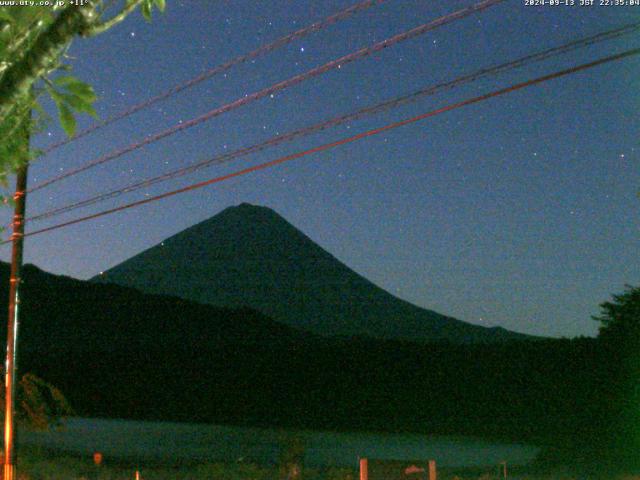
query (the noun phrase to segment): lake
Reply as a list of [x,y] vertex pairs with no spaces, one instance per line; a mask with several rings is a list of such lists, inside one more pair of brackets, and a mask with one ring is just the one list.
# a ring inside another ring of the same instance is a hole
[[55,432],[20,432],[20,444],[38,446],[90,456],[95,451],[103,452],[105,459],[119,458],[137,461],[177,462],[182,461],[248,461],[264,463],[276,462],[281,447],[297,437],[305,445],[305,465],[317,467],[340,466],[357,467],[359,457],[402,460],[419,459],[435,459],[439,466],[463,467],[496,465],[504,460],[513,465],[527,464],[537,455],[539,448],[528,445],[487,441],[468,437],[438,436],[414,434],[358,433],[342,433],[315,431],[297,431],[198,424],[78,418],[72,418],[67,421],[65,430]]

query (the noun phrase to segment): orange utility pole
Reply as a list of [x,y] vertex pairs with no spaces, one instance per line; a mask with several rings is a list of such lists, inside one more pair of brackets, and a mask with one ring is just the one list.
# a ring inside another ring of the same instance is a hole
[[15,427],[15,417],[16,367],[17,343],[19,319],[20,289],[23,254],[24,219],[26,203],[26,194],[28,163],[25,159],[23,164],[17,169],[16,188],[14,196],[15,205],[13,221],[11,270],[10,279],[9,311],[7,329],[7,346],[5,368],[5,417],[4,440],[4,459],[3,480],[16,480]]

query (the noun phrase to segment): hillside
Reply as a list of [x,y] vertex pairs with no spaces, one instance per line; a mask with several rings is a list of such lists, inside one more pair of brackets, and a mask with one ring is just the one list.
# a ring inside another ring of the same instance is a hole
[[360,335],[376,338],[409,341],[449,341],[457,343],[488,342],[527,338],[523,335],[500,328],[488,328],[471,324],[413,305],[390,294],[350,269],[269,208],[243,204],[228,208],[217,215],[177,234],[95,277],[92,281],[118,284],[135,288],[147,293],[173,295],[201,303],[234,308],[249,307],[262,312],[277,321],[318,334],[344,336]]
[[[603,423],[601,418],[604,383],[600,350],[594,339],[503,342],[491,345],[424,344],[356,338],[326,338],[287,327],[249,309],[233,310],[198,304],[174,297],[147,295],[130,288],[86,282],[47,273],[28,265],[24,272],[18,365],[21,373],[32,372],[60,386],[80,415],[116,418],[145,419],[347,430],[351,429],[467,434],[560,442],[580,431],[585,435]],[[6,309],[8,266],[0,262],[0,309]],[[2,322],[0,333],[6,335]]]

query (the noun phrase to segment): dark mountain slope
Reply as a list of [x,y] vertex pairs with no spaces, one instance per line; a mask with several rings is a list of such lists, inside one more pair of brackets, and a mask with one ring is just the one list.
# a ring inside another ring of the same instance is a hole
[[210,219],[185,230],[94,278],[95,282],[112,283],[133,287],[147,293],[169,294],[202,303],[230,307],[248,307],[261,311],[277,321],[323,335],[362,335],[378,338],[414,341],[492,342],[527,337],[501,328],[487,328],[463,322],[413,305],[395,297],[354,272],[320,247],[271,209],[244,204],[224,210]]
[[[224,344],[279,344],[290,345],[313,336],[281,324],[247,308],[234,310],[199,304],[175,297],[143,294],[133,289],[114,285],[100,285],[47,273],[29,264],[25,269],[22,290],[24,298],[21,307],[25,319],[21,328],[21,339],[27,348],[49,349],[60,348],[80,351],[85,350],[141,349],[146,348],[167,350],[184,345],[194,348]],[[0,261],[0,275],[8,277],[8,266]],[[34,321],[43,317],[47,321]]]
[[[314,340],[314,336],[273,321],[258,312],[247,309],[232,310],[193,303],[176,297],[145,295],[134,289],[111,285],[101,285],[50,274],[30,265],[24,268],[18,350],[19,371],[36,373],[60,387],[81,415],[182,420],[234,421],[253,419],[273,410],[277,404],[266,395],[261,399],[248,400],[251,384],[264,393],[270,392],[275,370],[289,371],[291,366],[272,361],[273,352],[293,351]],[[0,262],[0,308],[6,311],[9,269],[5,263]],[[0,328],[3,343],[6,336],[6,324],[2,321]]]
[[[255,311],[222,309],[165,296],[146,295],[129,288],[85,282],[55,275],[27,266],[24,277],[18,365],[21,372],[33,372],[60,387],[81,415],[129,418],[336,429],[397,430],[495,435],[560,442],[579,431],[586,435],[601,423],[602,402],[608,400],[598,379],[604,378],[598,345],[592,340],[550,340],[506,342],[490,345],[465,345],[446,343],[416,344],[360,338],[327,338],[302,332],[274,322]],[[8,267],[0,262],[0,309],[6,311]]]

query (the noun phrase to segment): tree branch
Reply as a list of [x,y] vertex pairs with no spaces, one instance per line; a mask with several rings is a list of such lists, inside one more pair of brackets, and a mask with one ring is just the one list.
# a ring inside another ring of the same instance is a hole
[[144,0],[133,0],[126,5],[121,12],[107,21],[100,23],[95,24],[89,27],[83,32],[83,36],[87,37],[91,37],[102,33],[116,25],[126,19],[126,17],[136,9]]
[[26,96],[34,83],[45,74],[48,69],[57,62],[60,55],[76,34],[81,34],[89,27],[94,20],[96,13],[93,6],[87,5],[79,7],[70,6],[60,13],[47,30],[41,33],[27,53],[19,61],[8,68],[0,81],[0,122],[4,122],[17,103]]

